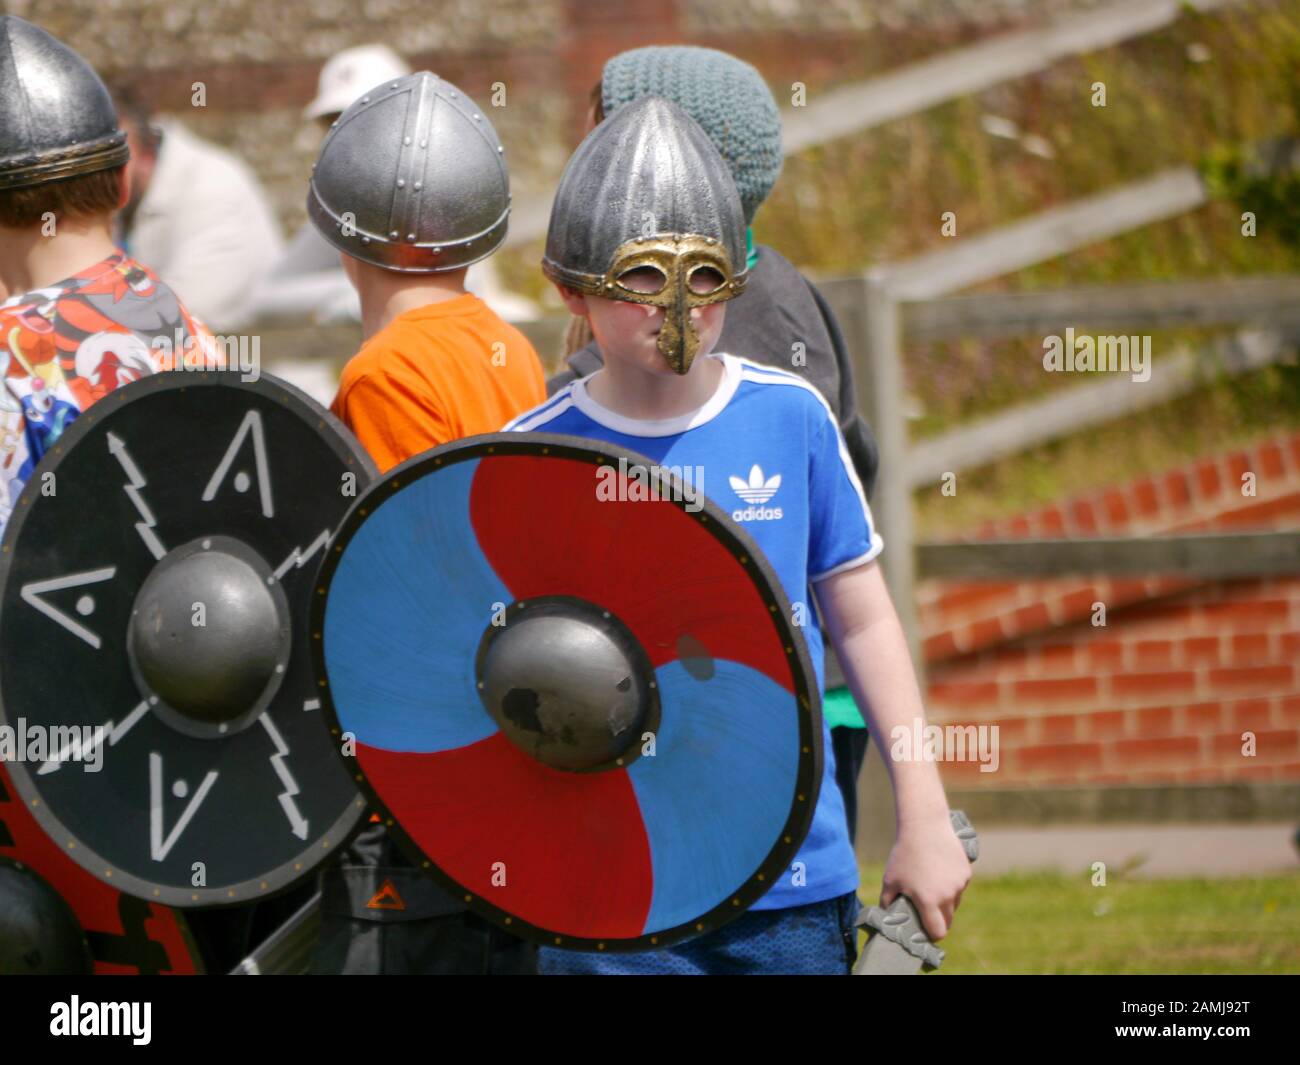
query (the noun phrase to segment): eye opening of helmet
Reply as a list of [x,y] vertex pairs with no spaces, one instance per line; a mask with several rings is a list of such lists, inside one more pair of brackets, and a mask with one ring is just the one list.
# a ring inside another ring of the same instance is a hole
[[723,274],[717,267],[705,264],[692,268],[688,276],[688,286],[694,295],[709,295],[716,292],[725,285],[726,279]]
[[662,291],[667,283],[667,277],[663,271],[657,267],[649,264],[641,264],[624,271],[615,279],[618,286],[628,291],[641,295],[653,295]]

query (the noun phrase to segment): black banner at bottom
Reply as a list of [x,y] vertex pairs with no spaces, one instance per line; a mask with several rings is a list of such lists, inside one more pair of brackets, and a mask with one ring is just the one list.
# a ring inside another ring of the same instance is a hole
[[546,979],[487,990],[474,980],[324,978],[282,978],[270,989],[253,980],[114,979],[12,978],[0,981],[0,1052],[57,1049],[56,1043],[74,1043],[82,1053],[113,1043],[126,1053],[247,1051],[260,1045],[272,1065],[279,1054],[328,1053],[333,1061],[352,1053],[365,1058],[403,1038],[476,1041],[495,1051],[508,1044],[574,1050],[627,1041],[629,1028],[636,1030],[645,1049],[675,1057],[718,1038],[730,1053],[751,1045],[768,1059],[787,1053],[829,1053],[831,1039],[849,1053],[886,1049],[1003,1051],[1012,1047],[1078,1051],[1131,1044],[1136,1054],[1204,1047],[1218,1054],[1272,1048],[1293,1031],[1298,983],[1294,977],[995,977],[918,976],[907,981],[777,979],[714,982],[705,989],[682,979],[588,979],[577,989],[570,979]]

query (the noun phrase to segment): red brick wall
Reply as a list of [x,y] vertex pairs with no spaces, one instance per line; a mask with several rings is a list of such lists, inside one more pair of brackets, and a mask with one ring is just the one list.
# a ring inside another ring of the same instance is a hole
[[[918,589],[928,675],[927,711],[934,724],[998,724],[1001,756],[998,772],[980,773],[976,763],[945,763],[950,785],[964,787],[1178,784],[1300,780],[1300,574],[1254,579],[1195,581],[1167,577],[1033,580],[1018,583],[926,581]],[[1300,529],[1300,434],[1274,437],[1246,451],[1206,458],[1184,467],[982,527],[974,538]],[[1106,604],[1106,626],[1091,625],[1092,603]],[[1255,497],[1242,495],[1242,473],[1255,473]],[[1255,756],[1242,755],[1243,732],[1254,733]]]

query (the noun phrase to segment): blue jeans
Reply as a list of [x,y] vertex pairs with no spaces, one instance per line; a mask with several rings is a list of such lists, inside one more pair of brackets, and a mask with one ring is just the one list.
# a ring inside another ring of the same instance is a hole
[[751,910],[717,930],[662,949],[633,953],[614,954],[565,951],[546,947],[539,950],[539,972],[544,975],[780,975],[848,975],[856,958],[855,923],[860,905],[854,892],[840,897],[804,906],[777,910]]

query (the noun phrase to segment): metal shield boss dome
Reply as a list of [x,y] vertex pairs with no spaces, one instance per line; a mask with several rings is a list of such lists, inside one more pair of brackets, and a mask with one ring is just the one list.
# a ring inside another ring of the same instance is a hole
[[459,88],[426,71],[381,84],[353,103],[330,129],[314,165],[307,201],[308,216],[329,243],[357,259],[392,270],[417,274],[463,268],[490,255],[504,242],[510,205],[508,177],[501,145],[489,120]]
[[659,696],[650,659],[633,633],[614,614],[578,597],[554,595],[517,601],[509,608],[506,625],[487,625],[474,663],[480,699],[506,739],[531,757],[552,768],[584,772],[621,768],[636,760],[645,737],[659,728]]
[[137,592],[127,633],[128,661],[142,693],[154,698],[154,712],[187,735],[215,738],[250,725],[265,709],[278,690],[287,665],[291,641],[291,623],[285,593],[258,552],[237,538],[211,535],[173,549],[157,562]]
[[570,159],[557,190],[550,219],[543,269],[553,281],[587,294],[662,307],[665,313],[658,340],[659,351],[674,371],[686,374],[700,347],[690,314],[691,309],[739,296],[747,277],[745,223],[739,195],[728,167],[707,134],[681,107],[661,97],[645,97],[620,107],[588,135]]
[[0,976],[35,975],[91,975],[93,963],[85,933],[73,910],[45,879],[28,866],[0,855]]
[[0,189],[20,188],[121,166],[130,158],[125,134],[118,126],[115,109],[107,89],[90,65],[76,52],[40,28],[16,16],[0,15]]

